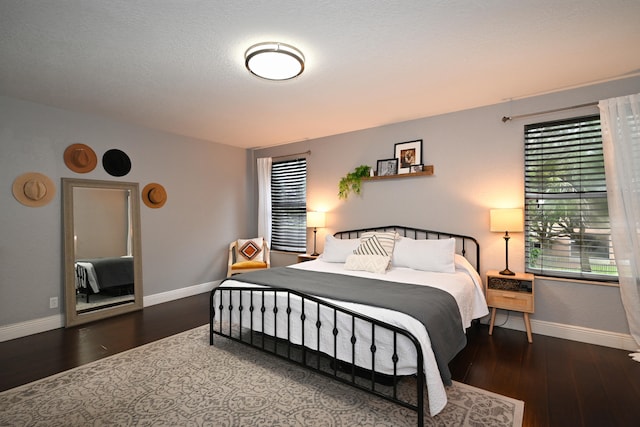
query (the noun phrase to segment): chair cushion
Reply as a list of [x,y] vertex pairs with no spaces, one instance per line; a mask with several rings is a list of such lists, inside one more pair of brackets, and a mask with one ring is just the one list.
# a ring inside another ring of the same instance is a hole
[[250,261],[265,262],[263,248],[263,240],[262,236],[257,238],[249,239],[238,239],[237,244],[237,262]]
[[260,268],[264,268],[268,267],[266,262],[254,261],[243,261],[241,262],[237,262],[233,264],[232,265],[232,269],[234,270],[247,269]]

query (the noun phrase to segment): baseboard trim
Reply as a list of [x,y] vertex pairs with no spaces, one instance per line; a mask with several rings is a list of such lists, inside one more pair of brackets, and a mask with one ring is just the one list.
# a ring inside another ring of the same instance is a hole
[[[634,351],[638,349],[638,345],[630,334],[626,334],[588,328],[539,320],[531,319],[531,325],[532,333],[591,344],[626,350]],[[500,314],[496,319],[496,326],[526,332],[523,317],[518,314],[514,315],[510,313],[509,318],[505,321],[500,319]],[[532,340],[535,344],[535,335]]]
[[[631,335],[576,326],[531,319],[532,333],[537,334],[631,351],[636,351],[638,347]],[[60,314],[0,327],[0,343],[9,340],[64,327],[64,314]],[[146,307],[187,297],[210,291],[219,285],[221,281],[214,281],[143,297],[143,306]],[[523,318],[518,315],[510,315],[506,321],[501,322],[500,315],[496,320],[496,326],[525,332]]]
[[214,281],[174,290],[152,295],[146,296],[143,299],[143,306],[146,307],[183,298],[211,291],[214,288],[220,284],[221,280],[217,281]]
[[36,319],[24,322],[12,324],[0,327],[0,342],[8,341],[9,340],[64,327],[64,315],[58,314],[42,318]]
[[[4,326],[0,326],[0,342],[7,341],[13,339],[64,327],[64,313],[23,322],[8,325]],[[166,292],[143,297],[143,306],[146,307],[183,298],[210,291],[218,285],[222,281],[213,281]]]

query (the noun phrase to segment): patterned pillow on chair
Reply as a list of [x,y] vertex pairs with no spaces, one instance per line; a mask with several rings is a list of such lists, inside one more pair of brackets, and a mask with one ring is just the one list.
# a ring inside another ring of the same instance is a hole
[[264,262],[263,243],[263,237],[251,239],[238,239],[237,244],[237,262],[249,261]]

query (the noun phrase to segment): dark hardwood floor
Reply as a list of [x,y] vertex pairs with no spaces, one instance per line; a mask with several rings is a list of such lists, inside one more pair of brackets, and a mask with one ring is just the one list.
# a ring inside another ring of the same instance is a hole
[[[527,342],[525,333],[496,327],[493,336],[488,336],[488,326],[477,324],[468,331],[468,345],[450,364],[454,380],[525,401],[524,426],[640,426],[640,363],[634,362],[627,356],[629,352],[538,335],[534,335],[533,345]],[[208,293],[149,307],[144,310],[69,329],[59,329],[0,343],[0,391],[5,390],[150,342],[208,323]]]

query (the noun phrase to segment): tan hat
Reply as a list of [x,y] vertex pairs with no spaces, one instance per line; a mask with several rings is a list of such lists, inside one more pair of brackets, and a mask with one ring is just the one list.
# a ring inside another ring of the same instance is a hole
[[92,171],[97,166],[97,157],[95,152],[87,145],[78,143],[70,145],[65,149],[64,156],[64,161],[68,168],[77,173],[86,173]]
[[142,198],[145,205],[151,208],[159,208],[163,206],[166,202],[167,198],[167,194],[163,186],[157,183],[151,183],[146,185],[143,189],[142,194]]
[[51,179],[41,173],[30,172],[19,176],[14,180],[12,189],[14,197],[21,203],[26,206],[33,207],[39,207],[47,204],[55,197],[55,186]]

